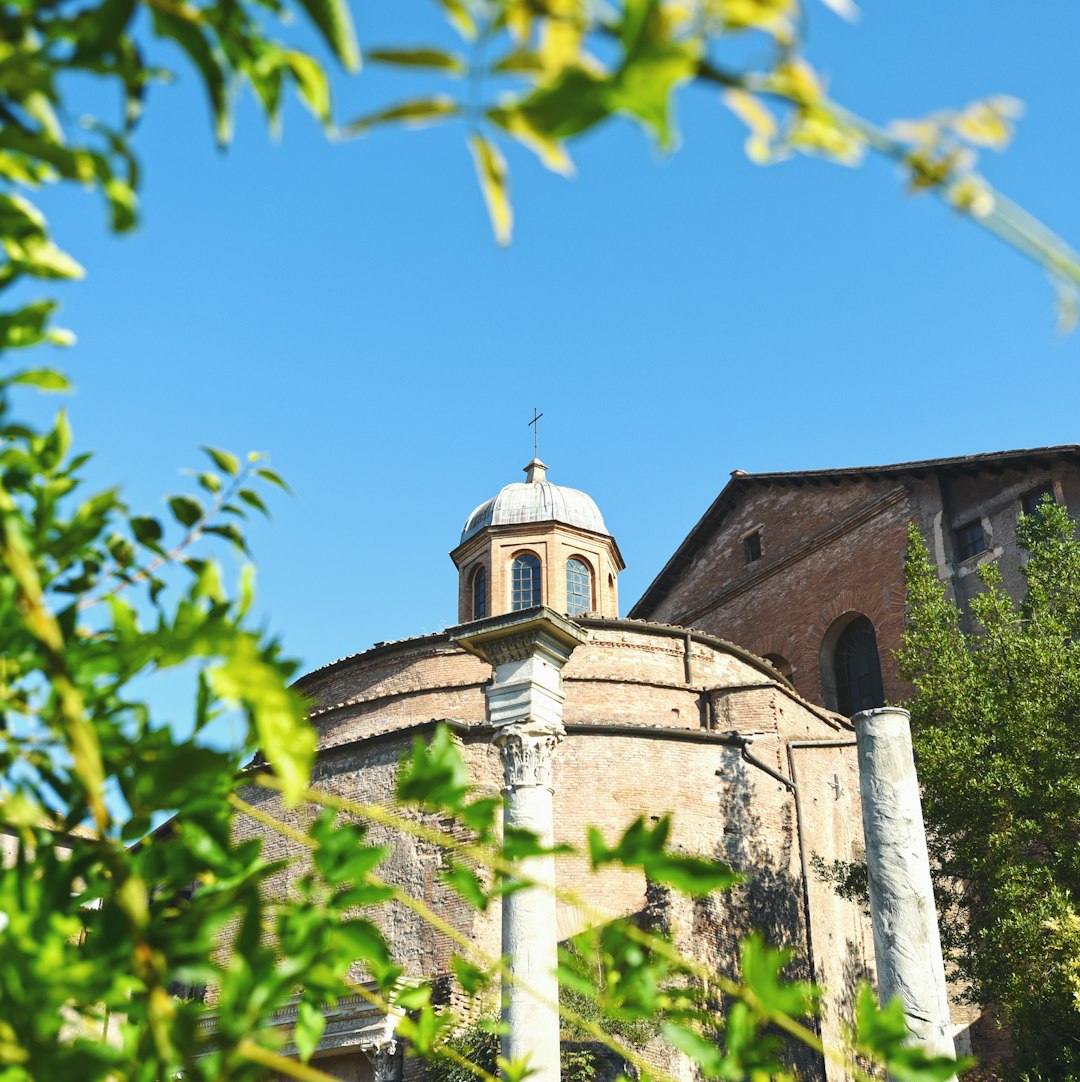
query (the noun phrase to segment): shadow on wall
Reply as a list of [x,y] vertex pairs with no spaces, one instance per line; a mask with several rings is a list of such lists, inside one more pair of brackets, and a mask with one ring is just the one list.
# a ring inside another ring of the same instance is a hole
[[[690,947],[696,958],[723,974],[737,977],[740,940],[757,929],[771,945],[790,949],[793,957],[784,974],[790,979],[809,980],[810,972],[806,951],[806,931],[801,880],[789,870],[797,862],[794,812],[790,801],[786,801],[773,821],[766,823],[755,808],[747,764],[735,752],[725,758],[717,812],[723,825],[723,837],[715,855],[745,875],[746,881],[733,889],[693,900],[691,908]],[[819,1055],[801,1045],[791,1042],[782,1058],[803,1079],[824,1080],[824,1066]]]

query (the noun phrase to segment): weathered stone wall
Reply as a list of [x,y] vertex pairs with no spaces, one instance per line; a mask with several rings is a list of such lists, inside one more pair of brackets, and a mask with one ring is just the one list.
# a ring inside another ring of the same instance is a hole
[[[581,847],[589,824],[613,839],[639,815],[649,820],[674,812],[674,844],[723,858],[746,872],[747,882],[732,892],[694,903],[649,889],[641,875],[614,870],[594,877],[581,857],[559,859],[558,886],[580,897],[560,902],[557,934],[567,939],[599,918],[636,913],[673,931],[681,947],[710,968],[734,973],[737,938],[755,927],[796,952],[795,972],[818,977],[831,990],[822,1030],[828,1040],[837,1040],[854,977],[873,967],[869,932],[857,907],[802,876],[812,852],[849,859],[858,854],[859,821],[853,747],[794,750],[800,794],[744,757],[732,734],[751,734],[750,755],[784,778],[791,778],[790,743],[810,739],[851,743],[851,731],[833,716],[798,699],[757,657],[706,636],[632,621],[585,619],[591,640],[576,650],[565,670],[567,735],[554,762],[556,839]],[[399,761],[417,732],[430,731],[431,718],[454,717],[471,777],[483,792],[497,793],[503,781],[500,760],[484,718],[484,693],[491,668],[437,635],[376,648],[303,677],[299,689],[316,699],[315,716],[323,742],[314,784],[358,802],[391,800]],[[370,836],[393,847],[380,873],[426,904],[492,955],[499,951],[499,907],[479,915],[440,882],[441,854],[429,844],[373,827]],[[406,972],[420,976],[447,973],[453,945],[404,906],[390,904],[379,920]],[[302,814],[282,811],[275,795],[252,786],[243,797],[299,826]],[[647,1052],[656,1065],[681,1073],[685,1066],[658,1041]],[[823,1077],[824,1067],[812,1056],[792,1053],[807,1078]],[[292,843],[271,834],[264,843],[269,856],[290,854]],[[808,912],[814,964],[808,961]],[[241,829],[262,834],[262,828],[251,822]]]

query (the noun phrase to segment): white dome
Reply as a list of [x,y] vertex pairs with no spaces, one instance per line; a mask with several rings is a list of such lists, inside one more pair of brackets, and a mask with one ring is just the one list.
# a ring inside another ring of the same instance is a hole
[[528,477],[527,482],[507,484],[496,496],[477,507],[468,518],[461,535],[461,544],[487,526],[555,521],[597,533],[608,535],[608,531],[598,508],[592,498],[578,490],[553,484],[544,479],[547,467],[535,458],[525,469]]

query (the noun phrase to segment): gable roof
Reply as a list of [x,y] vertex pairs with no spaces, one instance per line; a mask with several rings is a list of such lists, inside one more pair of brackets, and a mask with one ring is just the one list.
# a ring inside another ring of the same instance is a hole
[[647,619],[697,553],[720,528],[725,518],[752,486],[801,486],[805,484],[840,483],[846,480],[879,479],[908,475],[918,478],[931,474],[946,476],[976,475],[982,473],[1000,474],[1009,469],[1038,469],[1062,458],[1080,465],[1080,445],[1058,445],[1040,448],[1012,450],[884,465],[848,467],[818,470],[751,473],[741,470],[733,470],[729,481],[628,614],[630,618]]

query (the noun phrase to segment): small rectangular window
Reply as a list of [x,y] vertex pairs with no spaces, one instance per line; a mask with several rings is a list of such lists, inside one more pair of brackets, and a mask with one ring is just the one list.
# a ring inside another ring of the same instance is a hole
[[744,548],[745,562],[748,564],[755,562],[761,558],[762,552],[760,531],[757,531],[744,539]]
[[1035,514],[1040,504],[1048,497],[1051,502],[1056,503],[1056,497],[1052,483],[1048,483],[1025,494],[1021,499],[1022,510],[1024,514],[1029,515]]
[[957,556],[959,560],[965,560],[986,551],[986,542],[981,520],[976,519],[956,529]]

